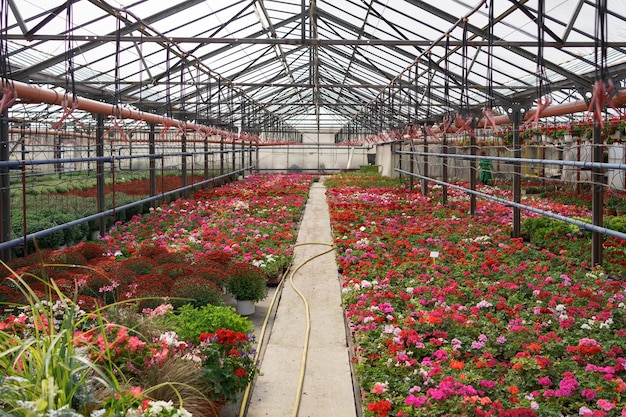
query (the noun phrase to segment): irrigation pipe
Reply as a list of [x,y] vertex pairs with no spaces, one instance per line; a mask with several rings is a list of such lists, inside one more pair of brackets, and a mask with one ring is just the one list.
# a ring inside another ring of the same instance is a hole
[[[298,265],[290,274],[290,285],[302,299],[305,305],[307,321],[307,326],[303,356],[297,392],[296,403],[294,406],[294,417],[297,415],[299,407],[304,377],[304,371],[306,367],[306,353],[308,350],[308,343],[310,331],[310,316],[308,303],[303,295],[293,284],[293,277],[297,271],[307,263],[316,258],[326,254],[334,250],[334,245],[320,242],[304,242],[306,243],[295,244],[293,247],[309,245],[317,245],[330,246],[331,249],[315,255]],[[289,268],[283,273],[272,298],[258,337],[259,342],[259,346],[255,355],[255,363],[258,361],[261,350],[261,344],[263,342],[269,319],[283,287],[285,278],[291,268],[292,264],[289,264]],[[247,386],[242,399],[242,403],[240,408],[239,417],[245,416],[252,384],[252,382]]]
[[331,248],[313,256],[301,263],[292,271],[289,278],[291,287],[300,297],[303,301],[305,307],[306,317],[306,331],[303,349],[302,359],[297,391],[292,416],[297,417],[299,409],[302,392],[305,373],[311,327],[310,318],[310,310],[308,302],[303,294],[297,288],[293,282],[293,278],[296,272],[307,263],[317,258],[335,250],[332,244],[324,244],[332,247]]

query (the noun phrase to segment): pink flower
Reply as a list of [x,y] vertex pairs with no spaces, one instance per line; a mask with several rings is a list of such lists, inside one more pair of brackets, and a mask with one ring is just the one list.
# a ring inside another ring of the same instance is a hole
[[549,377],[540,377],[537,382],[539,385],[544,386],[551,386],[552,384],[552,382]]
[[144,348],[146,344],[146,343],[136,336],[131,336],[128,341],[128,346],[130,351],[133,352],[138,351]]
[[609,411],[615,407],[615,406],[616,405],[611,402],[604,399],[601,399],[597,401],[598,408],[599,407],[606,411]]
[[417,408],[421,407],[426,401],[426,397],[424,396],[418,397],[412,394],[405,399],[405,404],[407,405],[411,405]]
[[387,391],[387,383],[376,382],[374,385],[374,386],[371,391],[374,394],[381,394]]

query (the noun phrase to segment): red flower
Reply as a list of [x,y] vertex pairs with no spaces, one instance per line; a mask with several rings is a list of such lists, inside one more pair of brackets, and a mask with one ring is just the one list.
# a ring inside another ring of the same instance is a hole
[[237,368],[234,372],[236,376],[240,378],[244,378],[247,376],[247,372],[242,368]]
[[377,413],[377,417],[387,417],[389,412],[390,410],[391,412],[392,407],[390,402],[386,400],[380,400],[380,401],[368,404],[368,411],[372,411],[376,413]]

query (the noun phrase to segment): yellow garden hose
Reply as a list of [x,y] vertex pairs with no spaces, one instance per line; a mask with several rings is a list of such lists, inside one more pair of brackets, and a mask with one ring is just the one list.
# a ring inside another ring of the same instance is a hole
[[[297,416],[301,397],[307,358],[310,329],[310,314],[308,302],[304,296],[295,286],[293,282],[293,277],[299,269],[309,262],[334,250],[334,245],[332,244],[317,242],[304,242],[293,246],[318,245],[328,246],[332,247],[328,250],[313,256],[301,263],[290,273],[289,277],[290,285],[303,301],[305,306],[306,318],[307,326],[303,350],[302,361],[295,403],[294,405],[293,416]],[[281,292],[285,277],[290,271],[292,264],[290,264],[287,270],[283,273],[272,298],[258,337],[259,345],[255,357],[255,363],[258,361],[261,350],[261,344],[263,342],[268,323],[276,302]],[[244,392],[240,409],[239,417],[244,417],[247,409],[252,383],[249,383]]]

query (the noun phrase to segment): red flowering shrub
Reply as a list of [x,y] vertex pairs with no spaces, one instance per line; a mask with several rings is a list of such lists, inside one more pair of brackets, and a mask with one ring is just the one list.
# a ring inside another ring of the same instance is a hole
[[80,251],[85,258],[89,260],[102,257],[106,254],[108,250],[104,244],[95,242],[81,242],[73,247],[76,251]]
[[47,257],[46,262],[52,264],[75,265],[86,265],[88,261],[86,257],[82,253],[82,252],[75,248],[68,248],[61,250],[56,250],[50,253]]
[[48,255],[52,252],[52,249],[44,248],[35,253],[32,253],[26,256],[13,258],[7,261],[7,264],[11,269],[16,270],[23,267],[29,266],[35,264],[40,264],[42,259],[47,259]]
[[228,277],[226,283],[227,290],[238,300],[249,300],[255,302],[263,300],[267,295],[267,278],[264,271],[260,268],[252,264],[245,262],[236,262],[228,267]]
[[171,278],[175,280],[179,277],[189,275],[192,273],[192,269],[188,266],[182,263],[166,263],[157,265],[153,268],[152,273],[166,275]]
[[209,304],[214,305],[223,305],[223,294],[220,288],[213,282],[199,275],[192,275],[190,276],[180,277],[172,286],[170,292],[171,299],[170,302],[174,307],[179,307],[186,304],[190,304],[197,307]]
[[165,275],[151,274],[147,275],[139,276],[129,287],[127,292],[121,295],[121,299],[139,299],[139,308],[155,308],[164,302],[164,300],[170,296],[173,284],[173,280]]
[[225,283],[227,278],[227,273],[224,269],[220,268],[208,267],[203,267],[195,271],[195,274],[200,276],[211,281],[217,285],[218,287],[222,287]]
[[182,252],[169,251],[171,252],[162,253],[158,255],[153,258],[156,264],[171,264],[175,263],[182,264],[188,264],[189,262],[185,254]]
[[12,284],[8,279],[6,279],[0,282],[0,302],[11,302],[17,299],[20,294],[19,292]]
[[113,256],[108,256],[104,257],[99,257],[93,258],[88,261],[88,266],[102,269],[104,271],[110,271],[115,270],[119,268],[119,264]]
[[154,260],[161,255],[166,254],[169,252],[168,248],[164,246],[157,246],[150,244],[143,244],[133,252],[133,256],[137,257],[140,256],[144,256],[150,258]]
[[133,257],[123,260],[120,263],[122,266],[135,272],[140,275],[145,275],[150,273],[155,265],[155,262],[151,259],[145,256],[133,256]]
[[234,260],[234,255],[223,251],[215,250],[216,251],[211,251],[201,254],[196,257],[196,263],[202,265],[207,261],[211,262],[215,262],[223,266],[227,266]]

